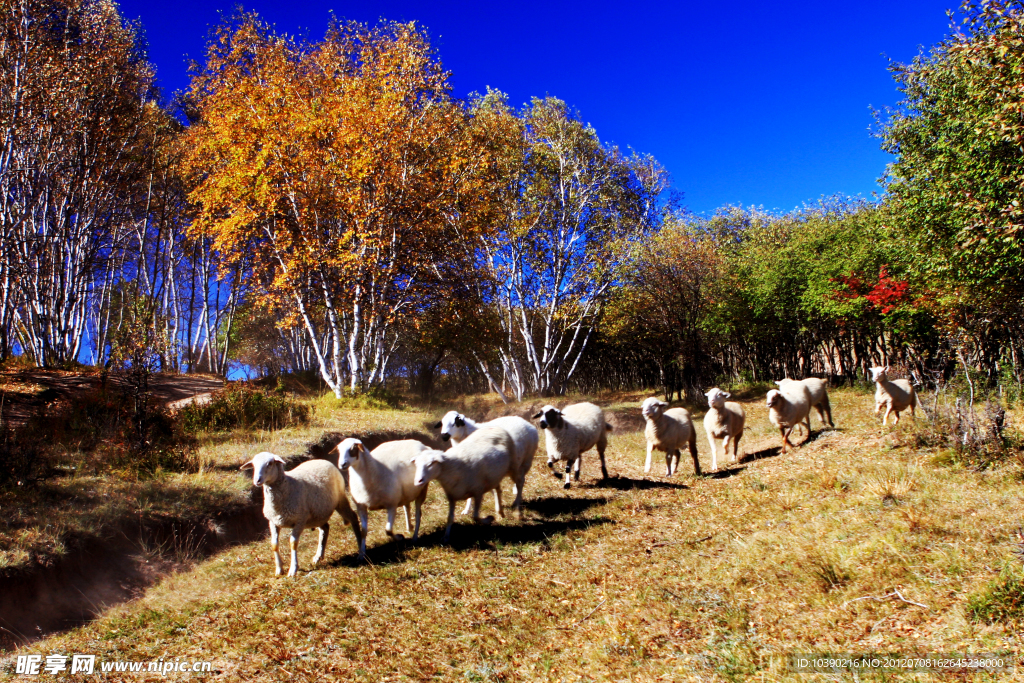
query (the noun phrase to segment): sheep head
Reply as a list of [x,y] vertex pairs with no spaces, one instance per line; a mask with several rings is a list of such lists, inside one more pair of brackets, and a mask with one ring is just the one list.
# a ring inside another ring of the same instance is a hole
[[559,429],[564,426],[563,413],[553,406],[547,405],[539,412],[533,416],[533,419],[541,418],[539,425],[541,429]]
[[731,394],[716,387],[706,392],[709,408],[722,408],[727,400],[731,398]]
[[368,451],[365,446],[359,439],[353,438],[345,438],[336,448],[339,454],[338,461],[338,466],[342,471],[346,470],[359,459],[360,455],[367,455]]
[[284,478],[285,474],[284,469],[285,461],[275,454],[268,452],[261,452],[240,467],[240,470],[253,469],[253,486],[259,486],[266,485],[271,486]]
[[873,382],[882,382],[887,381],[888,377],[887,376],[891,366],[875,366],[868,369]]
[[779,404],[783,399],[781,392],[773,389],[768,392],[766,399],[766,407],[770,408]]
[[444,452],[432,449],[427,449],[414,456],[412,460],[416,467],[414,481],[414,486],[422,486],[437,478],[440,472],[441,461],[445,456]]
[[644,418],[653,420],[661,417],[669,404],[654,397],[649,397],[642,403],[641,411]]
[[440,438],[446,442],[453,438],[461,441],[467,436],[465,428],[466,426],[465,417],[456,411],[448,411],[439,422],[435,424],[435,427],[441,430]]

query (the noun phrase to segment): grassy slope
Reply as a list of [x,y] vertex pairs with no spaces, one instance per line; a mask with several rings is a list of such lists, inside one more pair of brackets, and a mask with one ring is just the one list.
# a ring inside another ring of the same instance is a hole
[[[643,477],[643,433],[613,434],[609,455],[612,487],[597,486],[595,456],[585,458],[582,484],[566,493],[547,471],[541,453],[526,488],[529,505],[523,523],[508,519],[493,528],[458,525],[453,531],[454,548],[439,545],[446,506],[439,488],[433,488],[426,508],[425,537],[415,544],[385,538],[382,512],[370,515],[370,566],[355,565],[353,534],[335,518],[325,566],[290,580],[274,577],[266,542],[236,547],[152,588],[142,600],[114,609],[92,624],[29,646],[24,653],[94,653],[105,659],[186,658],[211,661],[226,678],[252,680],[316,680],[327,674],[343,680],[806,680],[786,671],[781,654],[813,650],[898,652],[1021,651],[1011,627],[972,624],[964,614],[965,597],[992,579],[1010,556],[1011,539],[1021,517],[1020,472],[1014,464],[984,474],[930,464],[932,455],[902,446],[905,430],[882,430],[873,419],[871,395],[845,390],[832,395],[838,427],[784,457],[766,450],[776,445],[760,401],[750,401],[743,452],[767,455],[731,468],[726,477],[694,479],[686,457],[679,477]],[[222,446],[212,458],[234,462],[258,449],[302,441],[306,433],[280,433]],[[300,548],[300,566],[308,570],[316,534],[307,531]],[[330,428],[365,432],[364,416],[348,416]],[[896,591],[927,609],[892,599],[849,601]],[[397,420],[422,423],[426,415],[396,412]],[[700,435],[701,462],[709,466],[708,446]],[[380,425],[393,425],[396,417],[379,414]]]

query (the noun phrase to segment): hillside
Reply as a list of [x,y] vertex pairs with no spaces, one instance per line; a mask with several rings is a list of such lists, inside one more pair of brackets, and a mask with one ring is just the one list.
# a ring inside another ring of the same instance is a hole
[[[788,654],[810,652],[977,653],[1022,651],[1012,625],[973,621],[966,607],[1007,565],[1020,566],[1013,555],[1021,514],[1021,465],[1014,461],[980,473],[951,463],[942,454],[915,447],[914,427],[882,428],[872,414],[872,396],[856,390],[833,392],[837,429],[816,432],[792,454],[779,455],[760,396],[744,402],[751,428],[743,440],[743,461],[711,477],[694,478],[685,457],[678,477],[643,476],[644,437],[623,418],[609,449],[610,482],[600,484],[595,456],[584,457],[582,482],[566,493],[545,468],[542,451],[527,482],[525,520],[508,519],[490,528],[456,525],[451,548],[440,543],[446,506],[435,485],[425,508],[424,536],[416,543],[386,540],[382,513],[370,513],[369,564],[356,565],[352,534],[335,519],[324,566],[308,571],[316,535],[307,531],[300,546],[300,575],[294,581],[276,577],[266,540],[235,546],[159,583],[138,600],[116,607],[86,626],[25,646],[4,660],[3,671],[11,676],[15,653],[93,653],[101,660],[208,660],[219,678],[235,680],[479,680],[812,680],[788,671]],[[295,438],[259,434],[221,449],[225,469],[242,455]],[[402,410],[391,421],[410,424],[432,415]],[[897,680],[931,680],[930,674],[897,673]],[[610,407],[625,414],[639,394]],[[700,436],[701,463],[709,467],[708,445]]]

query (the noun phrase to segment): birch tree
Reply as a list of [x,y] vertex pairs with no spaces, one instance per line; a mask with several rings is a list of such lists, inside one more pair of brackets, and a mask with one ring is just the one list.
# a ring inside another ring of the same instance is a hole
[[114,4],[100,0],[5,0],[0,6],[3,33],[0,46],[0,232],[4,244],[0,259],[0,321],[4,330],[0,353],[10,353],[16,345],[40,365],[61,365],[78,359],[88,327],[95,294],[109,282],[112,260],[135,217],[137,190],[148,165],[155,125],[166,116],[154,103],[153,72],[144,55],[135,28],[122,20]]
[[[616,242],[638,238],[658,224],[657,198],[665,186],[665,173],[653,158],[633,154],[627,157],[616,147],[602,143],[593,129],[562,101],[551,98],[537,99],[519,116],[521,137],[516,150],[504,157],[513,162],[508,165],[503,208],[497,233],[483,244],[494,285],[494,299],[498,307],[502,336],[499,355],[503,379],[518,400],[529,390],[544,395],[564,392],[592,335],[597,318],[615,280]],[[491,92],[476,105],[480,113],[511,127],[514,115],[501,93]],[[486,363],[481,368],[492,379]]]
[[483,226],[488,160],[486,151],[475,144],[466,111],[450,97],[447,79],[424,34],[413,25],[389,24],[373,30],[357,24],[333,24],[323,41],[305,45],[275,34],[251,14],[220,28],[209,48],[206,65],[194,78],[190,94],[198,119],[184,138],[185,166],[192,179],[190,197],[199,210],[193,229],[207,231],[230,262],[250,256],[266,290],[259,295],[268,305],[285,307],[288,313],[281,326],[303,328],[321,377],[340,398],[346,383],[352,391],[382,381],[397,344],[396,319],[415,316],[447,292],[446,283],[458,281],[465,265],[459,241],[473,241]]

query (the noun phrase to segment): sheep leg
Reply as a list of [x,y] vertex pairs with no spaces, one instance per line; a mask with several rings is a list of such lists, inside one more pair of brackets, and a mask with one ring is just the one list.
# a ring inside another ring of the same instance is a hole
[[357,504],[357,512],[359,520],[359,524],[364,538],[368,533],[368,507],[363,505]]
[[789,443],[788,439],[788,435],[784,427],[779,427],[780,434],[782,438],[782,452],[783,454],[787,453],[787,446]]
[[329,524],[327,523],[318,528],[319,536],[318,549],[312,560],[313,565],[317,565],[323,558],[325,554],[327,540],[329,532]]
[[[886,409],[885,413],[883,417],[883,426],[887,426],[887,420],[889,416],[892,411],[891,405],[886,405]],[[897,423],[898,421],[898,412],[896,415]]]
[[717,461],[716,444],[715,439],[709,432],[708,437],[708,441],[709,441],[712,459],[712,471],[717,471]]
[[574,473],[574,477],[575,481],[579,481],[580,477],[582,458],[581,456],[578,456],[575,462]]
[[729,452],[729,446],[731,442],[731,436],[727,434],[723,439],[722,448],[723,446],[723,459],[728,456]]
[[411,532],[412,530],[410,515],[410,505],[406,503],[403,507],[406,524],[406,529],[407,533]]
[[357,542],[358,554],[359,560],[365,557],[366,546],[365,541],[366,535],[358,517],[351,507],[347,497],[343,497],[336,508],[337,513],[341,516],[344,521],[351,526]]
[[654,444],[648,441],[647,448],[647,452],[644,469],[645,474],[650,473],[652,466],[652,457],[654,448]]
[[421,509],[426,496],[426,491],[424,491],[419,498],[416,499],[415,504],[415,527],[412,536],[413,541],[417,539],[421,520]]
[[386,524],[385,531],[388,536],[392,537],[394,536],[394,532],[393,528],[394,524],[394,519],[397,511],[397,507],[391,507],[387,509],[387,520]]
[[449,508],[445,533],[443,539],[443,543],[449,543],[451,530],[454,519],[455,507],[456,501],[450,497],[448,498]]
[[900,417],[900,411],[897,410],[893,410],[894,418],[894,426],[899,424]]
[[513,506],[516,510],[518,519],[522,521],[523,515],[522,506],[523,508],[523,489],[525,482],[525,475],[520,474],[519,479],[514,485],[513,487],[515,495]]
[[462,512],[463,515],[467,515],[471,513],[472,509],[472,499],[467,499],[466,504]]
[[737,462],[738,458],[738,444],[742,436],[742,432],[735,436],[732,441],[733,449],[732,458],[732,462]]
[[677,451],[670,450],[666,452],[665,460],[666,462],[666,477],[671,476],[672,472],[672,460],[673,456]]
[[555,461],[549,457],[548,462],[548,466],[552,473],[555,478],[560,478],[561,474],[554,466]]
[[290,565],[288,576],[293,577],[297,575],[298,567],[298,546],[299,538],[303,530],[305,520],[301,520],[293,527],[289,538],[290,542],[290,548],[291,552]]
[[607,471],[605,455],[606,441],[604,438],[604,433],[602,433],[602,440],[597,443],[597,448],[601,463],[602,477],[603,481],[609,479],[608,471]]
[[691,437],[689,441],[689,450],[693,462],[695,475],[699,476],[701,475],[700,464],[698,454],[696,438],[695,434],[691,434]]
[[[480,518],[480,511],[482,506],[484,493],[473,497],[473,519],[474,523],[479,524],[490,525],[494,520],[494,516],[489,516],[485,518]],[[495,490],[500,492],[500,488]]]
[[495,505],[497,518],[502,519],[505,517],[504,513],[501,490],[499,485],[494,491]]
[[565,470],[564,489],[569,489],[571,485],[571,473],[573,461],[566,461]]
[[281,557],[279,553],[279,527],[272,523],[269,524],[270,535],[270,541],[275,563],[275,575],[279,576],[283,573],[283,569]]

